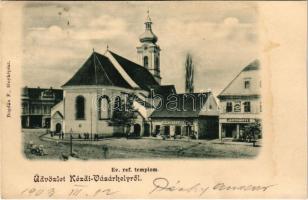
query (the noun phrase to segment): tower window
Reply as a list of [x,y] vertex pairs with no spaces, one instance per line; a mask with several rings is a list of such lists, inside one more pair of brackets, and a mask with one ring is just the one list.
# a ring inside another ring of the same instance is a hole
[[148,68],[148,57],[146,55],[143,60],[144,62],[144,67]]
[[160,71],[159,70],[159,57],[155,57],[155,66],[156,70]]

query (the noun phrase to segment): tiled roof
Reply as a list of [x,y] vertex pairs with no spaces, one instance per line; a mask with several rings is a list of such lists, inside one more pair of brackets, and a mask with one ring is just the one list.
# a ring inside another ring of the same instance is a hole
[[153,76],[147,69],[142,66],[135,63],[111,51],[109,51],[111,54],[122,67],[125,71],[136,84],[141,88],[145,90],[149,90],[151,87],[152,86],[159,85],[156,81]]
[[206,102],[210,93],[209,92],[205,93],[201,93],[179,94],[174,94],[170,96],[169,97],[169,102],[166,96],[162,102],[162,106],[158,109],[154,110],[150,117],[153,118],[181,118],[198,117],[200,112],[202,108]]
[[[69,81],[62,86],[94,85],[101,85],[114,86],[132,89],[132,85],[130,85],[129,78],[139,86],[139,88],[149,91],[152,86],[160,86],[155,80],[152,74],[145,68],[117,54],[113,52],[109,51],[110,54],[116,61],[125,72],[125,74],[119,71],[112,61],[107,56],[94,52],[91,55],[82,66]],[[125,78],[126,73],[129,77]]]
[[115,86],[127,88],[131,88],[129,84],[126,81],[120,74],[107,57],[96,52],[93,52],[91,55],[82,66],[74,75],[70,80],[63,85],[64,86],[90,85],[102,85]]

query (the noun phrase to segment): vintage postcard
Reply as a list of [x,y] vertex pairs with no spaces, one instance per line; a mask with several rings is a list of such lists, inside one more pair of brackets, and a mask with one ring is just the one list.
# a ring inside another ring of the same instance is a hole
[[1,154],[1,198],[205,198],[307,198],[307,72],[306,67],[307,53],[307,3],[303,1],[286,2],[244,1],[128,1],[61,2],[52,1],[15,2],[3,1],[1,5]]

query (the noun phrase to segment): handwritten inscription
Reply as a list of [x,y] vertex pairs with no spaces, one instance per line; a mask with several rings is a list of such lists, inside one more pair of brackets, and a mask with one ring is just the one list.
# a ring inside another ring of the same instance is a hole
[[194,184],[191,186],[186,187],[179,185],[182,183],[179,181],[178,180],[175,184],[171,185],[167,178],[155,178],[153,181],[154,189],[149,192],[149,194],[151,194],[155,192],[167,191],[172,192],[176,191],[179,192],[194,193],[198,193],[200,197],[201,196],[209,189],[209,187],[203,186],[199,183]]
[[200,184],[202,183],[197,183],[190,185],[185,185],[184,187],[182,182],[178,180],[175,183],[171,184],[170,181],[166,178],[161,177],[159,178],[155,178],[152,183],[153,183],[154,188],[150,190],[149,194],[151,194],[164,191],[167,192],[180,192],[196,194],[200,196],[204,195],[206,192],[211,190],[214,191],[247,191],[264,192],[276,185],[249,185],[251,184],[238,186],[231,185],[227,185],[224,183],[218,183],[211,186],[207,186]]
[[[111,196],[116,194],[120,192],[109,188],[100,188],[93,190],[86,185],[74,185],[73,187],[67,190],[68,191],[65,195],[66,197],[70,197],[74,198],[83,197],[85,196],[90,198],[107,196]],[[52,197],[59,196],[59,195],[63,196],[63,193],[58,191],[54,188],[42,189],[44,188],[30,187],[32,188],[27,188],[21,192],[21,195],[28,197],[44,197],[46,196],[50,198]]]

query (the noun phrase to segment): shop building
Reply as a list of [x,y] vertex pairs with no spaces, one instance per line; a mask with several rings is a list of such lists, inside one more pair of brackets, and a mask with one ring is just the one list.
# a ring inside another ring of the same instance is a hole
[[258,60],[255,60],[243,69],[227,86],[218,96],[220,103],[219,130],[219,138],[231,138],[238,139],[242,136],[244,129],[246,125],[251,123],[260,122],[260,113],[262,112],[262,108],[260,92],[261,88],[260,69],[260,64]]
[[219,110],[218,105],[211,91],[204,93],[197,93],[175,94],[168,95],[162,102],[160,107],[155,109],[155,110],[150,117],[152,130],[152,135],[163,135],[168,137],[181,136],[187,137],[193,135],[199,139],[211,139],[218,138],[218,120]]
[[21,98],[22,111],[21,116],[21,122],[22,128],[49,128],[51,119],[51,108],[63,99],[63,90],[59,89],[47,88],[34,88],[24,87],[23,89],[22,87]]

